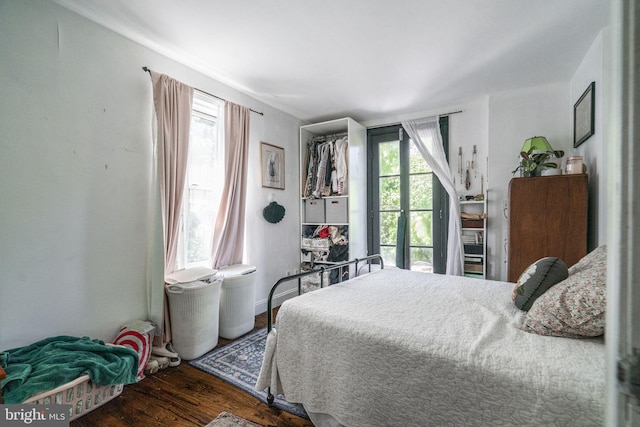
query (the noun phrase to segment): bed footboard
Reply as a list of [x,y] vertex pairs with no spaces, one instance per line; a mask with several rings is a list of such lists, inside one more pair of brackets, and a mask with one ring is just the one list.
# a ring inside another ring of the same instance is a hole
[[[343,268],[355,264],[354,273],[353,277],[359,276],[359,265],[366,264],[370,273],[372,265],[378,265],[380,269],[384,269],[384,263],[380,254],[376,254],[359,259],[357,258],[352,260],[334,264],[323,265],[308,271],[299,273],[294,275],[286,276],[278,280],[272,287],[269,294],[267,304],[267,332],[270,332],[273,327],[273,299],[276,290],[281,284],[295,280],[297,280],[298,290],[298,295],[302,294],[302,278],[316,274],[320,274],[320,288],[324,287],[324,273],[330,271]],[[271,387],[268,387],[267,394],[267,404],[272,405],[275,398],[271,391]],[[338,274],[338,283],[342,282],[342,274]]]
[[[298,295],[302,294],[302,278],[316,274],[320,274],[320,288],[324,287],[324,275],[323,273],[339,269],[355,264],[354,278],[359,275],[359,265],[365,263],[368,267],[368,272],[371,272],[371,265],[378,265],[382,270],[384,266],[382,257],[379,253],[362,258],[358,258],[340,263],[323,265],[314,269],[296,274],[283,277],[276,281],[272,287],[269,294],[267,304],[267,332],[270,332],[273,326],[273,299],[276,290],[281,284],[295,280],[297,280],[298,290]],[[338,282],[342,282],[342,275],[338,274]]]

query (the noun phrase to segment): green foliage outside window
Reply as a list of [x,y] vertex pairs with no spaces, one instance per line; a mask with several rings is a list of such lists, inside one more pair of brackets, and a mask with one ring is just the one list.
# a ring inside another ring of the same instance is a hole
[[[432,221],[433,175],[425,161],[415,147],[411,144],[409,163],[410,178],[409,203],[410,208],[409,221],[411,245],[428,246],[428,248],[411,248],[411,264],[425,264],[432,265],[433,259],[433,238]],[[386,262],[395,263],[395,247],[397,232],[397,219],[400,212],[400,178],[399,141],[395,141],[379,145],[379,168],[380,172],[379,185],[380,235],[381,250]]]

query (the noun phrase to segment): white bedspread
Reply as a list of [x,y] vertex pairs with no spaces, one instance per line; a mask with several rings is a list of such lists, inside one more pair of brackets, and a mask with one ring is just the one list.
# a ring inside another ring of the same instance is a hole
[[281,386],[287,400],[304,404],[308,411],[329,414],[345,426],[553,426],[578,426],[603,425],[605,399],[604,346],[602,339],[581,340],[539,336],[518,330],[523,314],[510,301],[513,284],[390,269],[386,269],[286,301],[277,314],[277,333],[269,341],[257,389]]

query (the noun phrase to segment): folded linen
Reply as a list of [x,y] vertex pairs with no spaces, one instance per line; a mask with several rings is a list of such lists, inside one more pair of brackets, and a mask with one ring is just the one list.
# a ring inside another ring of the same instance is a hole
[[63,385],[83,375],[89,375],[92,382],[98,385],[135,384],[138,365],[138,354],[130,348],[115,346],[107,346],[103,341],[86,337],[81,338],[66,336],[58,336],[45,339],[27,346],[0,352],[0,364],[7,373],[7,377],[0,383],[5,404],[19,404],[31,396]]

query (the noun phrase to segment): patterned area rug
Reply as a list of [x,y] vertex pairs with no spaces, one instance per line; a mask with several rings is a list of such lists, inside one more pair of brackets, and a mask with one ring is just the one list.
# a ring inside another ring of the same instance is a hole
[[254,423],[230,413],[222,412],[211,422],[204,427],[262,427],[261,425]]
[[[254,389],[262,365],[267,335],[266,327],[250,333],[227,345],[216,349],[200,357],[189,362],[190,365],[216,376],[245,391],[262,401],[267,402],[267,391],[258,392]],[[301,404],[288,403],[282,395],[276,395],[273,406],[302,418],[309,418]]]

